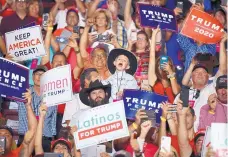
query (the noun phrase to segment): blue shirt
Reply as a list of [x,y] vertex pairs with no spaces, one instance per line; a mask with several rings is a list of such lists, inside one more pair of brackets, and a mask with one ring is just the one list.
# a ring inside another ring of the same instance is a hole
[[178,42],[180,47],[183,51],[185,56],[185,64],[184,62],[185,67],[185,71],[187,70],[191,62],[193,57],[198,53],[204,53],[202,54],[209,53],[215,56],[216,52],[216,45],[214,44],[204,44],[200,46],[199,46],[191,39],[187,37],[180,34],[178,34],[177,37],[177,42]]
[[[47,110],[46,116],[44,121],[43,136],[50,137],[55,136],[56,134],[56,123],[57,111],[57,107],[55,106],[51,106],[53,107],[48,107],[48,112]],[[27,111],[24,103],[20,102],[16,102],[18,103],[18,109],[19,123],[19,127],[18,131],[19,135],[25,135],[25,134],[28,130],[28,126]],[[32,95],[32,107],[35,115],[38,116],[39,116],[39,108],[41,104],[42,100],[41,97],[36,94],[32,85],[30,88]]]

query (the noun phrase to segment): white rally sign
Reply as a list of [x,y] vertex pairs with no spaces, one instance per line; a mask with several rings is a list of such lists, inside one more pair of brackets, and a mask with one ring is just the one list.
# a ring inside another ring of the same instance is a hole
[[127,125],[124,106],[123,101],[119,101],[117,102],[116,102],[105,105],[100,106],[86,110],[75,113],[72,118],[70,125],[73,126],[77,125],[76,126],[78,127],[78,131],[74,134],[75,141],[77,149],[81,149],[87,147],[98,144],[124,137],[129,136],[128,126]]
[[44,46],[43,39],[40,26],[34,26],[26,28],[25,28],[9,32],[5,33],[7,49],[7,52],[12,55],[14,60],[17,61],[24,61],[30,59],[36,58],[42,56],[43,56],[46,54]]
[[43,98],[43,102],[45,102],[47,106],[52,106],[56,105],[72,100],[72,88],[71,73],[71,69],[70,65],[64,65],[66,66],[61,66],[50,70],[46,72],[42,75],[40,83],[42,98]]

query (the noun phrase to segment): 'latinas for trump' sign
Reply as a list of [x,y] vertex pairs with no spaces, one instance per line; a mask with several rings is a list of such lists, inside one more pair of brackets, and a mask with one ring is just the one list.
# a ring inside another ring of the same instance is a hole
[[70,65],[66,65],[62,66],[49,70],[42,75],[41,78],[40,84],[42,97],[43,98],[43,102],[45,102],[47,106],[52,106],[56,105],[72,100],[72,89],[71,74],[71,70]]
[[93,108],[78,112],[74,114],[70,123],[71,126],[77,126],[78,130],[74,135],[76,145],[77,149],[79,149],[102,143],[124,137],[129,136],[129,133],[125,114],[123,101],[117,101],[119,102],[115,102],[105,105],[103,105]]
[[189,14],[185,22],[181,31],[181,34],[200,42],[209,44],[213,44],[218,43],[221,39],[224,33],[224,30],[222,25],[219,21],[209,14],[200,10],[194,9],[192,9]]
[[141,26],[144,27],[148,27],[155,28],[159,25],[160,28],[163,29],[177,32],[177,24],[174,12],[171,10],[164,8],[156,6],[146,4],[138,3],[138,10],[139,10]]
[[7,52],[10,53],[15,61],[24,61],[30,59],[36,58],[37,57],[44,56],[46,53],[44,48],[43,39],[40,26],[33,26],[31,27],[25,28],[9,32],[8,31],[5,35],[6,38]]
[[26,90],[29,86],[29,78],[28,80],[29,74],[29,69],[26,67],[11,61],[5,59],[0,57],[0,94],[2,97],[6,97],[6,98],[18,101],[25,102],[25,101],[22,94],[26,92]]

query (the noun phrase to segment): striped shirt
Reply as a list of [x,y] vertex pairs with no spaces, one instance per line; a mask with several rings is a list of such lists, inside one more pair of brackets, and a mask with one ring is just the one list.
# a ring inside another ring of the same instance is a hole
[[126,48],[127,46],[128,41],[127,37],[127,33],[126,29],[124,25],[124,22],[118,18],[117,27],[117,34],[116,32],[117,36],[117,40],[119,44],[122,48]]
[[[56,125],[57,107],[55,106],[51,106],[53,107],[48,107],[48,112],[47,110],[46,116],[44,121],[43,136],[50,137],[55,136],[56,134]],[[27,111],[24,103],[20,102],[17,102],[19,106],[18,107],[19,124],[19,128],[18,131],[19,135],[25,135],[25,134],[28,130],[28,126]],[[42,101],[41,96],[39,96],[36,94],[33,86],[30,86],[30,88],[32,95],[32,106],[34,113],[38,118],[39,114],[39,108],[41,104]]]

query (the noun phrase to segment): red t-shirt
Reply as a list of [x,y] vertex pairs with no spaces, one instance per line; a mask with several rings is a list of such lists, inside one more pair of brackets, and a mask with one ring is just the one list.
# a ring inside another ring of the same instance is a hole
[[168,97],[168,101],[171,103],[173,103],[173,102],[175,98],[171,87],[164,88],[164,87],[161,82],[155,82],[157,83],[153,86],[153,90],[156,94],[165,95]]
[[22,146],[21,146],[17,148],[16,149],[11,151],[11,152],[6,155],[2,155],[2,157],[19,157],[19,156]]
[[[80,89],[80,79],[75,80],[73,74],[73,68],[71,72],[72,78],[72,91],[75,93],[79,93]],[[58,113],[63,114],[65,109],[65,104],[59,104],[58,107]],[[45,65],[48,69],[49,71],[51,68],[50,62],[46,63]]]
[[[180,150],[178,142],[178,137],[176,136],[171,136],[171,144],[176,150],[180,157]],[[195,148],[194,139],[190,141],[189,139],[189,143],[192,148],[193,152],[195,152]]]

